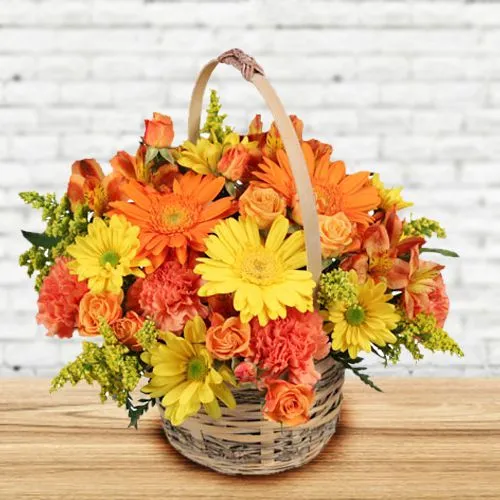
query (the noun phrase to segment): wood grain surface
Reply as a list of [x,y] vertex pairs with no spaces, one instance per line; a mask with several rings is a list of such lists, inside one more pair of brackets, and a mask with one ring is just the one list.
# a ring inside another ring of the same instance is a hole
[[86,386],[66,389],[52,396],[47,394],[48,380],[0,380],[0,499],[117,499],[130,498],[175,499],[179,498],[292,499],[500,499],[500,380],[471,380],[379,379],[385,393],[378,394],[354,380],[346,381],[345,402],[337,435],[316,460],[300,469],[275,476],[242,478],[222,476],[191,463],[172,450],[163,436],[156,409],[144,418],[138,431],[127,429],[126,413],[110,404],[98,404],[96,389]]

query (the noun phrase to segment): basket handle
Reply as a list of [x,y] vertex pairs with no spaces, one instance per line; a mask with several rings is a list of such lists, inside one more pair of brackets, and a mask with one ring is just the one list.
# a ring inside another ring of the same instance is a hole
[[319,280],[322,268],[319,224],[314,194],[306,162],[297,136],[291,121],[274,89],[265,77],[262,67],[251,57],[238,49],[231,49],[205,65],[198,76],[193,90],[189,109],[188,126],[188,137],[191,142],[195,142],[199,137],[202,102],[207,83],[213,71],[219,63],[229,64],[240,70],[244,78],[255,85],[267,104],[273,116],[289,159],[292,172],[295,180],[303,222],[307,256],[308,268],[315,282]]

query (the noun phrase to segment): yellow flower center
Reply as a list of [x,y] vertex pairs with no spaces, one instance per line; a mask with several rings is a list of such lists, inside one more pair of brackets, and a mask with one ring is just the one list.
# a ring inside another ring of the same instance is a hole
[[241,277],[245,280],[254,284],[261,285],[265,285],[270,284],[276,281],[276,277],[282,273],[282,267],[279,261],[271,251],[262,248],[260,249],[253,249],[245,253],[241,258]]
[[206,377],[208,373],[209,369],[205,359],[202,357],[195,357],[190,359],[187,366],[187,379],[191,381],[203,381]]
[[114,251],[109,250],[103,253],[100,258],[100,263],[103,267],[107,264],[109,263],[113,268],[117,266],[120,260],[120,258],[119,254]]
[[365,319],[365,311],[361,306],[356,304],[349,307],[345,312],[345,318],[348,324],[352,325],[357,326],[363,323]]

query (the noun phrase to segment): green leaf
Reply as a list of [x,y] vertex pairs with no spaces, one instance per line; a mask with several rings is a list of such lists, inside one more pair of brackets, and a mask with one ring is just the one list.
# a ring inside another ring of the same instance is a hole
[[132,396],[128,393],[125,405],[129,415],[130,422],[128,428],[133,427],[138,430],[138,423],[141,416],[147,412],[150,406],[154,407],[156,403],[156,399],[147,399],[143,398],[139,399],[139,402],[144,404],[138,405],[134,404]]
[[60,239],[55,237],[49,236],[44,233],[38,233],[30,232],[22,230],[22,234],[26,240],[28,240],[33,246],[40,247],[48,249],[52,248],[59,243]]
[[152,147],[148,147],[145,157],[145,161],[146,165],[153,161],[156,157],[159,151],[157,148]]
[[159,150],[160,155],[168,162],[172,164],[176,163],[169,149],[167,148],[163,148]]
[[420,249],[421,254],[422,253],[426,252],[431,253],[436,253],[440,254],[444,256],[457,258],[460,255],[455,252],[450,250],[445,249],[427,248],[426,249],[425,247]]

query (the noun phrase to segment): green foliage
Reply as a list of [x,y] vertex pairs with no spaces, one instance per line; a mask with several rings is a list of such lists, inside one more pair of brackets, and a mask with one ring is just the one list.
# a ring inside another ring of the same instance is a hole
[[46,224],[46,229],[44,233],[35,233],[23,232],[24,236],[32,243],[32,247],[22,254],[19,259],[20,265],[27,267],[27,272],[30,277],[36,273],[35,288],[39,292],[43,280],[49,272],[57,257],[65,255],[67,247],[75,241],[76,236],[86,233],[89,220],[89,208],[85,205],[79,205],[72,213],[69,201],[65,194],[58,202],[55,194],[40,195],[36,192],[24,192],[19,194],[23,201],[34,208],[42,211],[41,218]]
[[129,427],[133,427],[138,428],[138,424],[140,417],[148,411],[150,407],[154,407],[156,403],[156,399],[147,398],[143,398],[139,399],[139,403],[143,403],[138,405],[134,403],[133,399],[130,394],[127,397],[125,404],[130,420]]
[[432,352],[443,352],[463,357],[464,354],[457,342],[452,339],[447,332],[437,325],[436,317],[431,314],[420,313],[412,320],[409,319],[401,312],[402,319],[393,333],[397,336],[397,343],[386,345],[382,350],[386,358],[386,362],[390,361],[395,364],[399,361],[401,354],[403,348],[407,349],[415,360],[423,359],[424,355],[421,351],[421,347],[429,350]]
[[146,320],[141,328],[135,335],[136,338],[145,351],[149,350],[153,347],[156,342],[159,332],[155,325],[154,321],[150,320]]
[[441,238],[446,238],[446,231],[437,221],[429,219],[425,217],[421,217],[404,223],[403,230],[403,234],[406,236],[420,236],[429,238],[435,235],[436,237]]
[[49,236],[44,233],[38,233],[21,230],[23,237],[33,245],[39,247],[48,249],[52,248],[57,245],[60,239],[53,237]]
[[318,302],[321,308],[328,308],[330,304],[340,301],[350,305],[356,303],[357,297],[355,287],[349,278],[349,273],[340,269],[336,269],[322,275],[320,279],[318,293]]
[[132,352],[117,340],[111,327],[104,322],[99,330],[104,340],[101,346],[92,342],[82,342],[83,352],[72,362],[66,365],[52,381],[51,392],[58,390],[68,383],[74,386],[81,381],[86,381],[89,385],[96,381],[101,387],[100,397],[102,402],[110,398],[114,399],[120,407],[126,404],[130,392],[137,386],[144,371],[138,355]]
[[437,253],[447,257],[451,257],[458,258],[459,256],[456,252],[449,250],[445,249],[427,248],[421,248],[419,253]]
[[222,144],[226,136],[232,132],[232,128],[223,124],[227,116],[226,114],[220,114],[221,106],[217,92],[215,90],[211,90],[210,95],[210,102],[207,108],[207,115],[205,123],[201,130],[202,133],[208,133],[212,141]]
[[361,381],[375,390],[379,392],[383,392],[370,378],[366,373],[362,373],[366,370],[367,367],[357,366],[363,359],[359,357],[352,359],[349,356],[347,352],[333,351],[333,358],[337,361],[341,363],[345,368],[351,370]]

